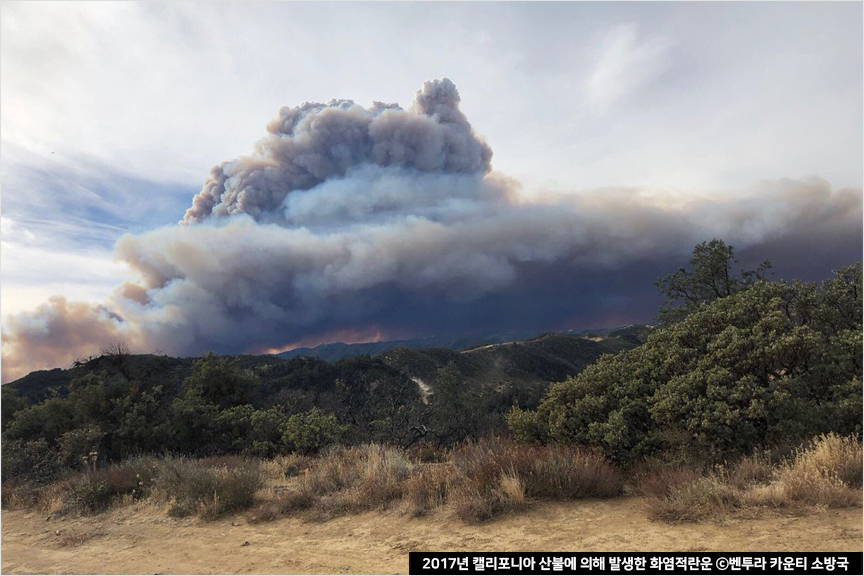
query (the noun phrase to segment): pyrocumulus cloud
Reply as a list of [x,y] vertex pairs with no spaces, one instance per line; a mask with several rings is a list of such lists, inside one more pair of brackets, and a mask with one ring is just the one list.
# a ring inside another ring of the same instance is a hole
[[281,109],[252,155],[216,166],[179,225],[119,239],[116,256],[130,265],[137,275],[118,288],[108,303],[73,303],[56,296],[33,312],[6,318],[3,330],[3,379],[9,380],[37,368],[60,366],[120,338],[143,353],[158,348],[173,354],[260,351],[347,331],[420,336],[513,328],[560,329],[565,322],[586,325],[634,315],[650,318],[652,280],[679,265],[696,242],[721,236],[742,252],[793,264],[798,260],[818,261],[822,267],[860,259],[862,205],[860,189],[834,190],[820,179],[767,182],[752,194],[709,199],[632,189],[604,189],[576,194],[546,194],[541,201],[527,202],[519,195],[519,183],[491,170],[492,152],[459,110],[459,93],[447,79],[425,83],[409,109],[377,103],[367,109],[346,100]]

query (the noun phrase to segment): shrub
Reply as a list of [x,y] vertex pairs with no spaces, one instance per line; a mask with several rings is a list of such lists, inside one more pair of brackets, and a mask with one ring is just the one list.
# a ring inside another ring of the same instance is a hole
[[12,480],[22,483],[45,484],[56,478],[61,470],[55,451],[46,440],[42,439],[29,441],[19,440],[8,440],[4,438],[2,442],[2,464],[1,468],[3,483]]
[[59,439],[57,453],[58,462],[60,466],[73,470],[79,470],[92,464],[99,451],[100,444],[105,435],[97,426],[89,425],[64,433]]
[[0,492],[2,495],[2,508],[12,510],[33,508],[37,506],[40,500],[40,497],[45,490],[44,487],[37,486],[30,482],[7,481],[2,484]]
[[65,502],[64,512],[73,512],[85,514],[91,514],[103,511],[109,507],[117,493],[100,475],[85,473],[73,479],[68,486],[68,495]]
[[[543,440],[593,447],[621,464],[665,449],[683,449],[718,462],[782,440],[796,440],[829,431],[844,434],[861,434],[861,266],[857,265],[840,271],[819,287],[815,284],[757,281],[742,291],[698,305],[682,321],[655,329],[642,346],[619,354],[604,356],[575,377],[552,386],[534,414],[514,410],[508,419],[518,439]],[[684,446],[676,446],[669,441],[682,441]]]
[[62,501],[62,511],[83,514],[93,514],[105,510],[121,497],[128,496],[135,500],[141,499],[150,494],[160,470],[156,459],[145,457],[131,459],[123,463],[94,471],[90,471],[71,477],[67,482],[63,482],[56,492]]
[[231,467],[223,466],[213,467],[182,459],[165,461],[165,471],[159,476],[157,489],[161,497],[171,502],[168,512],[170,516],[181,517],[195,514],[204,519],[215,519],[225,514],[248,509],[255,503],[256,492],[264,485],[262,475],[255,461],[247,460],[246,465]]
[[702,476],[699,470],[691,467],[681,466],[668,466],[635,472],[635,487],[636,494],[652,498],[668,498],[685,487],[698,481]]
[[534,411],[523,410],[518,406],[513,406],[506,416],[506,421],[510,430],[518,442],[527,443],[543,443],[548,435],[547,430],[538,412]]
[[649,500],[648,517],[654,520],[660,520],[671,523],[690,522],[696,522],[732,511],[742,505],[739,491],[715,476],[700,478],[692,482],[686,482],[670,489],[668,495],[661,497],[656,497]]
[[447,502],[448,496],[457,478],[457,469],[451,464],[429,464],[418,466],[413,473],[404,483],[403,490],[404,497],[409,513],[414,516],[418,516],[428,511],[442,506]]
[[[413,465],[402,450],[378,445],[365,445],[360,447],[336,451],[324,458],[324,464],[321,468],[313,467],[304,477],[304,484],[311,491],[321,493],[331,487],[339,487],[328,491],[337,492],[321,504],[330,513],[357,512],[382,506],[402,497],[402,484],[410,475]],[[323,474],[321,478],[317,478],[319,471]]]
[[340,425],[335,415],[326,413],[316,407],[309,411],[304,413],[292,415],[284,426],[283,439],[284,444],[291,450],[303,454],[309,454],[317,452],[326,447],[339,441],[347,431],[347,426]]

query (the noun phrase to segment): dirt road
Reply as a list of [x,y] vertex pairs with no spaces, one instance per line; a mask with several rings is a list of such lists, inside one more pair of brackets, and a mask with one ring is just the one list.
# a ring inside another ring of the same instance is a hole
[[544,504],[524,513],[479,526],[467,526],[452,519],[446,511],[416,520],[393,512],[375,512],[317,523],[294,518],[251,526],[240,516],[210,523],[166,518],[164,511],[145,505],[117,509],[95,517],[46,520],[45,514],[19,511],[2,511],[2,570],[4,574],[54,574],[261,573],[266,574],[341,573],[406,574],[408,551],[862,551],[862,512],[860,508],[823,511],[800,517],[775,516],[758,519],[733,519],[718,523],[671,526],[646,520],[643,501],[634,497],[613,500]]

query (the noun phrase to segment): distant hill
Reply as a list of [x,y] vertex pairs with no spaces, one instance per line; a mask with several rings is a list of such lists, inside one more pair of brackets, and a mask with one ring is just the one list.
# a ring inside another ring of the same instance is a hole
[[[352,374],[373,374],[380,370],[395,371],[411,379],[427,394],[434,391],[434,383],[441,368],[453,362],[467,384],[479,390],[528,388],[535,389],[579,373],[602,355],[632,348],[644,341],[651,327],[639,325],[609,330],[548,334],[520,341],[512,338],[518,334],[506,334],[447,339],[432,338],[359,344],[329,344],[310,349],[300,349],[277,355],[245,355],[235,357],[240,367],[258,375],[268,395],[275,395],[284,390],[319,390],[329,388],[335,379],[348,377]],[[2,387],[16,390],[28,403],[39,402],[55,393],[65,397],[68,384],[74,379],[89,373],[104,374],[108,380],[127,387],[137,382],[146,389],[160,385],[170,397],[178,391],[183,380],[191,374],[195,359],[152,355],[130,355],[120,364],[114,357],[100,357],[71,368],[36,371]]]
[[303,356],[318,358],[328,361],[332,361],[360,356],[376,356],[397,348],[420,349],[442,348],[452,350],[461,350],[478,346],[501,343],[516,340],[523,340],[536,335],[536,333],[511,333],[507,334],[481,335],[457,337],[434,337],[349,344],[339,342],[324,344],[311,348],[307,347],[299,348],[277,354],[280,358],[289,359]]
[[439,348],[420,350],[398,348],[380,355],[384,362],[410,377],[417,379],[433,388],[439,370],[452,361],[466,381],[482,388],[544,384],[563,380],[577,374],[604,354],[615,353],[635,347],[639,343],[628,337],[587,337],[562,334],[549,334],[522,341],[483,345],[460,351]]
[[[308,357],[319,358],[326,361],[334,361],[361,356],[377,356],[396,349],[433,349],[437,348],[458,351],[484,346],[529,340],[539,335],[535,332],[510,332],[505,333],[451,337],[432,337],[347,344],[342,342],[322,344],[315,347],[303,347],[277,354],[280,358],[289,359],[300,357]],[[635,345],[640,342],[639,338],[643,339],[650,327],[643,325],[632,325],[613,329],[598,329],[562,332],[561,335],[570,336],[605,336],[628,337]]]

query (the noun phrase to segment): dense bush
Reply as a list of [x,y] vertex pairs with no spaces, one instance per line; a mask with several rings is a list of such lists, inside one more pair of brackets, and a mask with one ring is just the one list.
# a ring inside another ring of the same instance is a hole
[[46,483],[55,478],[62,468],[56,452],[46,440],[42,439],[27,441],[17,439],[8,441],[4,438],[2,450],[2,466],[0,466],[3,482],[25,480],[38,484]]
[[741,291],[700,306],[680,322],[654,330],[642,347],[614,356],[606,356],[574,378],[552,386],[536,413],[514,409],[508,420],[517,438],[526,441],[552,441],[596,447],[620,463],[663,449],[683,449],[695,456],[716,459],[749,452],[753,447],[809,437],[819,433],[861,434],[861,354],[862,338],[861,315],[862,282],[860,264],[841,271],[819,288],[812,284],[758,281]]
[[308,412],[293,415],[289,418],[284,426],[282,440],[291,450],[303,454],[308,454],[317,452],[329,445],[336,443],[341,440],[347,430],[347,426],[340,425],[334,414],[327,414],[317,408],[314,408]]
[[[3,480],[47,482],[66,471],[80,471],[84,465],[102,467],[137,454],[176,454],[196,457],[231,454],[269,458],[295,451],[311,454],[334,442],[358,443],[367,441],[402,444],[412,435],[411,427],[425,417],[417,411],[422,404],[415,383],[377,359],[361,358],[330,364],[314,359],[272,360],[256,370],[249,369],[263,361],[254,357],[227,358],[209,355],[190,363],[188,376],[171,381],[171,374],[162,372],[153,356],[123,357],[122,372],[114,355],[77,364],[78,375],[65,388],[46,391],[46,398],[31,405],[15,388],[3,387]],[[164,362],[182,362],[168,358]]]

